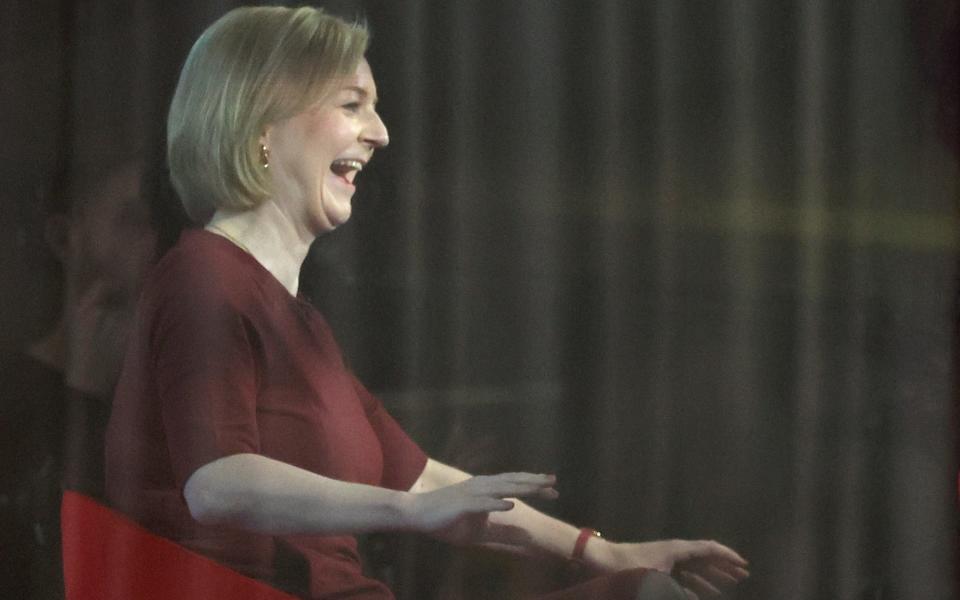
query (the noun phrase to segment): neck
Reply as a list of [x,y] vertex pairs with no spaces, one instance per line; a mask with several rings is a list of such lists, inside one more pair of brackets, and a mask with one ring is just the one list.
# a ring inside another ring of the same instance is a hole
[[303,231],[273,202],[267,200],[255,209],[243,211],[218,210],[207,225],[206,229],[225,238],[250,254],[284,286],[290,294],[296,296],[298,291],[300,269],[309,249],[313,236]]

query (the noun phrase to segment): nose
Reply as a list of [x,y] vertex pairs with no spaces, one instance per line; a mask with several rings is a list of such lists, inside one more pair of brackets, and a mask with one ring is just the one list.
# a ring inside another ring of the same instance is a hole
[[378,113],[371,111],[371,115],[362,131],[362,141],[373,149],[377,149],[387,146],[389,142],[389,135],[386,127]]

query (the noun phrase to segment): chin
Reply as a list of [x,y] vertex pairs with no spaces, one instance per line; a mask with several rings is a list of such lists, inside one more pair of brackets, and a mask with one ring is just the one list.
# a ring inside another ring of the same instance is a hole
[[322,217],[314,219],[314,231],[317,236],[330,232],[338,228],[349,220],[352,212],[349,209],[345,211],[341,211],[336,214],[325,213]]
[[330,223],[337,227],[347,222],[350,218],[352,214],[352,198],[348,198],[345,202],[337,203],[330,207],[330,209],[327,214]]
[[328,219],[333,228],[336,228],[346,223],[350,219],[352,212],[349,206],[345,211],[339,211],[339,213],[335,215],[330,215]]
[[343,194],[331,193],[331,190],[324,190],[320,198],[320,202],[314,205],[315,212],[314,215],[314,220],[318,227],[318,233],[322,233],[331,231],[346,223],[350,218],[352,214],[352,197],[347,197]]

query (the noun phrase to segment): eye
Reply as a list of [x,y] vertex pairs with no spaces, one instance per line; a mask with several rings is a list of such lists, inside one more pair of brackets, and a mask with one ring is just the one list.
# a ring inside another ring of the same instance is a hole
[[349,112],[354,113],[359,111],[361,106],[360,102],[355,101],[351,101],[342,105],[343,108]]

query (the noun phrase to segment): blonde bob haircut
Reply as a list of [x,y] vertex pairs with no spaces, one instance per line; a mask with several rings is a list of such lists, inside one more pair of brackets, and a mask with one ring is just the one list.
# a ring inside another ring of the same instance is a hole
[[170,109],[167,126],[167,157],[172,181],[191,220],[204,224],[217,209],[247,210],[258,206],[269,194],[270,172],[261,159],[260,140],[268,125],[296,115],[331,93],[334,79],[353,73],[366,52],[369,37],[365,24],[350,23],[315,8],[245,7],[231,10],[209,27],[194,44],[182,69]]

